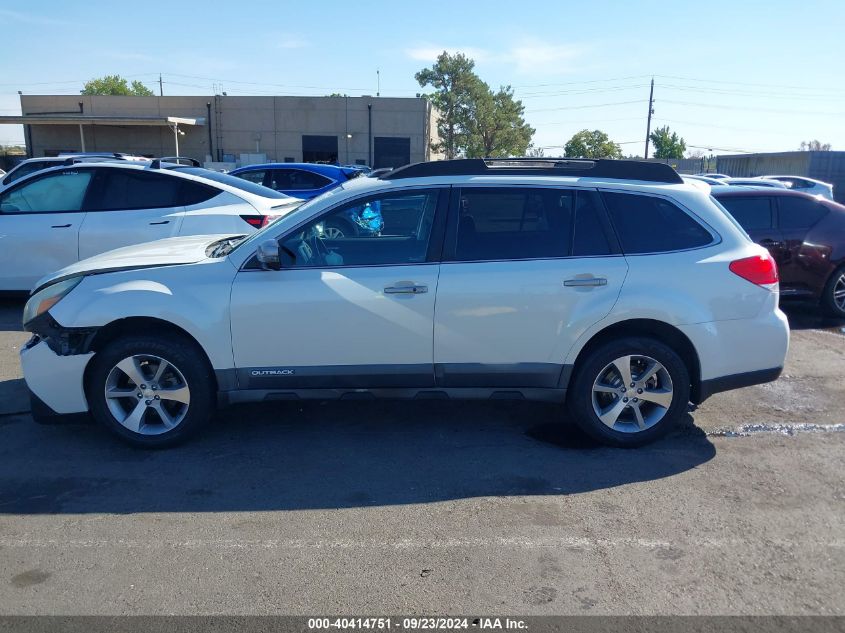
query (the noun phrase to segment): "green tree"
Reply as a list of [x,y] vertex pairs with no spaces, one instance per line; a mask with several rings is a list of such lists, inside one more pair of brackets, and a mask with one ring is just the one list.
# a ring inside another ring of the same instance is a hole
[[154,96],[153,92],[143,84],[137,80],[133,80],[131,84],[128,84],[127,80],[118,75],[109,75],[104,77],[92,79],[87,82],[81,92],[82,95],[107,95],[130,96]]
[[431,86],[435,91],[427,96],[439,113],[437,128],[440,141],[431,145],[432,151],[444,153],[447,159],[454,158],[465,152],[469,121],[469,112],[472,101],[479,93],[481,81],[474,71],[474,61],[459,52],[452,56],[444,50],[432,66],[416,73],[415,78],[421,87]]
[[521,156],[525,154],[535,131],[523,118],[524,107],[521,101],[514,99],[513,89],[509,86],[500,87],[499,91],[495,93],[484,82],[478,82],[472,92],[472,98],[468,109],[466,156],[472,158]]
[[493,157],[520,156],[524,154],[535,131],[524,120],[524,105],[515,99],[511,86],[503,86],[496,93],[474,73],[474,61],[461,53],[451,55],[444,50],[432,66],[416,73],[415,78],[421,87],[433,87],[435,92],[425,95],[439,112],[437,126],[439,142],[431,144],[432,151],[443,153],[448,160],[459,156],[478,157],[488,156]]
[[590,131],[585,129],[574,134],[564,147],[564,153],[566,157],[579,158],[622,158],[622,153],[620,146],[613,142],[606,133],[599,130]]
[[654,148],[653,157],[662,159],[683,158],[683,155],[686,150],[686,145],[684,139],[679,137],[676,132],[670,132],[669,125],[656,129],[648,136]]

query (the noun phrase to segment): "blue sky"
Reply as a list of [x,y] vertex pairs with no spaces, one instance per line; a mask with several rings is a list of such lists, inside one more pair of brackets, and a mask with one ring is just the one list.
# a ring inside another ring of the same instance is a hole
[[[0,22],[5,36],[0,77],[0,114],[19,114],[18,90],[32,94],[76,94],[88,78],[117,73],[157,89],[158,73],[163,73],[165,94],[211,94],[215,84],[230,94],[375,94],[378,68],[383,96],[412,96],[421,90],[412,76],[444,49],[463,52],[476,60],[476,72],[492,86],[511,84],[526,107],[526,120],[537,129],[535,144],[553,156],[573,133],[584,128],[605,130],[628,153],[642,154],[649,79],[655,77],[655,125],[668,125],[685,137],[690,150],[725,152],[794,150],[802,140],[817,138],[845,151],[845,2],[839,1],[630,2],[456,0],[413,2],[371,0],[302,2],[245,0],[238,3],[85,1],[5,0],[0,5]],[[0,144],[23,141],[21,126],[0,125]]]

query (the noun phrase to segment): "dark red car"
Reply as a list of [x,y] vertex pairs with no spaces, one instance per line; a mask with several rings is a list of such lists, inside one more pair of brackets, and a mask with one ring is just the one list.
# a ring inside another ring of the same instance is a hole
[[793,297],[816,301],[833,316],[845,319],[845,206],[829,200],[789,190],[736,186],[714,186],[711,194],[727,209],[753,240],[768,249],[779,265],[781,297]]

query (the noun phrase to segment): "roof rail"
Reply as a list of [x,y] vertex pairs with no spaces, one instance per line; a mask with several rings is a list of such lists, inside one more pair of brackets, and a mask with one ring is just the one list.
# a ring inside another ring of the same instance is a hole
[[538,176],[580,176],[600,178],[609,178],[677,184],[684,182],[672,167],[666,164],[646,161],[606,159],[528,158],[485,158],[483,159],[457,159],[416,163],[400,167],[379,177],[385,180],[446,176],[501,175]]

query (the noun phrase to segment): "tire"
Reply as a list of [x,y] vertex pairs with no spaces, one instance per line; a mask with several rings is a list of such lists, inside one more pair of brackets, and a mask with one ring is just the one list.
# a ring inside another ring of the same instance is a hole
[[[643,337],[626,337],[608,342],[589,352],[587,357],[579,363],[567,396],[568,409],[577,425],[589,436],[606,445],[625,448],[641,446],[661,437],[675,426],[688,410],[690,391],[689,370],[674,349],[654,339]],[[634,387],[628,382],[623,392],[620,370],[627,364]],[[642,384],[639,380],[645,374],[650,374]],[[600,412],[607,422],[601,421]],[[622,360],[630,356],[627,363]]]
[[840,266],[831,276],[827,282],[823,291],[821,301],[821,305],[825,312],[834,318],[845,319],[845,296],[841,295],[845,292],[845,266]]
[[[197,345],[181,336],[165,334],[157,336],[148,335],[126,336],[110,343],[94,357],[86,382],[86,393],[93,418],[130,444],[140,447],[157,448],[172,446],[184,440],[208,422],[214,412],[216,396],[212,371],[202,351]],[[115,396],[106,397],[107,390]]]

